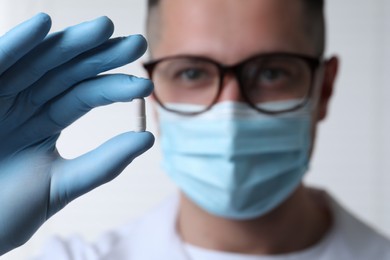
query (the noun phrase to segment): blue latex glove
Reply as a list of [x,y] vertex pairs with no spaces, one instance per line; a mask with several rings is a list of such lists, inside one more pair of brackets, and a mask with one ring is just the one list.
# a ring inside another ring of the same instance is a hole
[[16,27],[0,38],[0,255],[26,242],[45,221],[72,200],[96,187],[113,179],[136,157],[152,146],[154,141],[153,135],[147,132],[141,133],[128,132],[115,137],[89,153],[71,160],[65,160],[58,153],[55,145],[61,131],[94,107],[105,105],[115,102],[130,101],[134,98],[148,96],[153,88],[151,81],[121,74],[96,76],[100,73],[126,64],[133,61],[142,55],[146,49],[146,43],[143,37],[138,36],[110,39],[113,32],[113,24],[108,18],[104,17],[74,26],[60,32],[48,35],[51,25],[50,17],[45,14],[39,14]]

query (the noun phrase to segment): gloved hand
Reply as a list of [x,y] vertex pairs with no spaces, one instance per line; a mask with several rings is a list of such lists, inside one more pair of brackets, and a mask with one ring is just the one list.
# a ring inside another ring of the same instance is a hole
[[51,25],[50,17],[45,14],[39,14],[16,27],[0,38],[0,255],[26,242],[45,221],[72,200],[96,187],[113,179],[136,157],[152,146],[154,141],[153,135],[147,132],[140,133],[128,132],[113,138],[91,152],[71,160],[64,160],[57,151],[55,144],[62,130],[94,107],[105,105],[115,102],[129,101],[135,98],[149,95],[153,87],[151,81],[122,74],[96,76],[100,73],[129,63],[141,56],[147,47],[143,37],[138,36],[110,39],[113,32],[113,24],[108,18],[104,17],[74,26],[60,32],[48,35]]

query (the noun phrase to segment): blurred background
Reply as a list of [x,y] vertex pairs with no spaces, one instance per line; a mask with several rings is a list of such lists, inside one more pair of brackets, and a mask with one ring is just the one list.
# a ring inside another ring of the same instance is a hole
[[[306,182],[326,189],[353,213],[388,236],[390,236],[390,118],[390,13],[390,1],[386,0],[368,1],[364,0],[328,0],[326,9],[328,26],[327,55],[338,55],[341,60],[341,67],[328,117],[320,126],[315,152],[310,171],[307,175]],[[78,234],[88,241],[94,242],[105,231],[118,227],[143,215],[165,197],[174,192],[175,188],[159,167],[161,159],[158,141],[156,145],[143,156],[137,159],[115,180],[73,202],[58,214],[52,217],[34,236],[27,244],[5,255],[2,259],[24,259],[37,254],[47,240],[52,236],[68,237]],[[39,12],[46,12],[51,15],[53,22],[53,31],[103,15],[109,16],[116,25],[115,36],[144,33],[146,1],[138,0],[0,0],[0,36],[15,25]],[[92,149],[112,136],[131,129],[132,121],[132,111],[131,104],[117,104],[96,109],[64,131],[57,146],[64,157],[72,158]],[[148,60],[145,55],[139,61],[115,71],[145,76],[144,72],[141,68],[141,62]],[[149,99],[148,104],[148,129],[157,135],[157,131]]]

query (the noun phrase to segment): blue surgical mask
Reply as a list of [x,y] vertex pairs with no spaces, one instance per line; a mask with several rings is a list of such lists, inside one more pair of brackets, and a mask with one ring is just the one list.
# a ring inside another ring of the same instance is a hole
[[[163,168],[184,193],[196,204],[211,214],[225,218],[243,220],[261,216],[274,209],[289,197],[301,182],[302,178],[308,167],[309,155],[311,140],[311,110],[309,104],[297,111],[276,115],[267,115],[259,113],[243,103],[229,102],[218,103],[205,113],[195,116],[184,116],[160,109],[159,113],[161,136],[161,142],[163,153]],[[283,105],[280,102],[268,105]],[[171,103],[170,107],[180,106]],[[182,110],[187,105],[180,105]]]

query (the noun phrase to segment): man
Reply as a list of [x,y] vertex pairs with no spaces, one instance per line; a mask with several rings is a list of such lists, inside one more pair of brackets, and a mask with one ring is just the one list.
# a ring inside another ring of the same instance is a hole
[[[239,259],[390,259],[390,243],[346,212],[325,192],[312,189],[302,184],[302,175],[306,170],[314,142],[317,123],[325,118],[337,71],[338,61],[336,57],[324,58],[325,26],[322,1],[305,0],[289,1],[273,0],[251,1],[202,0],[198,1],[149,1],[148,35],[152,60],[146,67],[155,85],[154,97],[159,104],[159,119],[165,170],[181,190],[174,221],[184,254],[167,253],[162,259]],[[164,255],[165,250],[144,254],[146,259],[154,259],[156,254]],[[140,227],[133,236],[142,236]],[[172,248],[174,244],[164,243],[165,247]],[[153,247],[155,240],[151,239],[149,246]],[[174,236],[168,230],[166,237]],[[156,226],[146,228],[151,232]],[[164,214],[154,213],[162,218]],[[151,226],[153,222],[145,222]]]
[[337,57],[323,59],[324,36],[323,2],[310,0],[248,0],[244,2],[233,0],[200,0],[194,1],[168,0],[164,1],[149,1],[148,32],[152,61],[145,66],[155,84],[154,99],[156,99],[165,170],[181,190],[180,196],[170,199],[136,224],[105,235],[97,244],[92,246],[76,239],[66,242],[58,240],[52,241],[46,252],[47,259],[57,258],[70,259],[303,259],[390,259],[390,246],[389,241],[346,212],[325,192],[306,187],[301,180],[307,169],[314,142],[317,123],[325,117],[337,70]]

